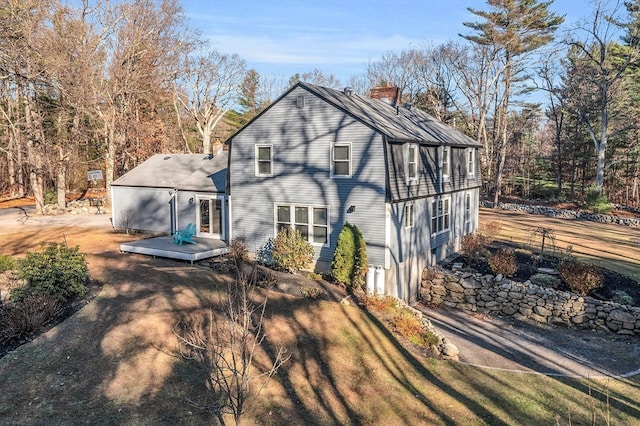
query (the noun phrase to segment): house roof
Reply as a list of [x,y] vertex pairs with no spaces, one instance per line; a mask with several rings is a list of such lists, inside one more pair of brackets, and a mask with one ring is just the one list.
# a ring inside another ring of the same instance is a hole
[[385,101],[362,96],[353,93],[349,95],[342,91],[314,85],[300,81],[295,87],[300,86],[322,98],[367,125],[385,135],[392,141],[457,146],[474,146],[481,147],[481,144],[461,132],[438,120],[427,113],[415,107],[397,106]]
[[224,151],[214,156],[203,154],[156,154],[113,182],[112,186],[125,186],[159,188],[211,192],[224,192],[226,183],[228,153]]

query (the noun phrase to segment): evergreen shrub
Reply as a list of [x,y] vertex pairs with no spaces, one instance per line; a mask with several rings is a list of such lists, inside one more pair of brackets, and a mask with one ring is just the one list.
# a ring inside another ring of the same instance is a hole
[[364,284],[368,267],[368,263],[366,251],[366,243],[360,230],[354,225],[352,225],[347,222],[343,227],[339,235],[332,263],[332,275],[335,280],[351,288],[361,288]]
[[18,269],[18,276],[26,281],[26,284],[11,291],[11,300],[15,302],[19,301],[30,295],[37,293],[54,295],[66,300],[81,296],[86,292],[86,284],[89,277],[85,254],[80,252],[78,246],[71,248],[61,243],[42,243],[40,252],[28,252],[25,258],[20,263]]

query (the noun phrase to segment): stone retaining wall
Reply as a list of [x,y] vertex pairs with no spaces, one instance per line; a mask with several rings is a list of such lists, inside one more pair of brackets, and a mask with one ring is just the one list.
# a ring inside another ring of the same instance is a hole
[[[559,209],[546,206],[508,203],[499,203],[498,207],[503,210],[514,211],[521,211],[532,214],[544,215],[550,217],[568,219],[579,219],[596,222],[614,224],[632,227],[640,227],[640,219],[630,218],[594,213],[586,211],[563,209]],[[493,208],[493,202],[481,201],[481,207]]]
[[517,282],[497,276],[458,271],[452,272],[436,267],[423,270],[420,296],[425,302],[435,305],[443,305],[464,310],[506,315],[522,320],[532,320],[537,322],[604,330],[626,335],[640,335],[640,308],[607,301],[602,301],[589,297],[582,297],[574,293],[560,291],[535,285],[528,281],[524,283]]

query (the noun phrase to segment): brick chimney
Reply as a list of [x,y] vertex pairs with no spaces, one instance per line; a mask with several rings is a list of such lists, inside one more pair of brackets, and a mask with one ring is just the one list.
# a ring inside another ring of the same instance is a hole
[[395,106],[399,102],[400,98],[400,89],[394,85],[390,85],[392,86],[375,87],[370,90],[370,98],[375,99],[381,100],[385,102]]

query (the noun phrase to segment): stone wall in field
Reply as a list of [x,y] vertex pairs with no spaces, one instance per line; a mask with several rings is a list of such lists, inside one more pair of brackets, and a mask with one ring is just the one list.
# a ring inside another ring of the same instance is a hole
[[602,301],[572,293],[539,286],[528,281],[524,283],[517,282],[497,276],[458,271],[453,272],[436,267],[423,270],[420,294],[423,301],[437,306],[441,305],[471,311],[511,316],[521,320],[532,320],[537,322],[605,330],[626,335],[640,335],[640,308],[607,301]]
[[[606,223],[632,227],[640,227],[640,219],[630,218],[594,213],[586,211],[563,209],[559,209],[551,207],[539,205],[533,205],[509,203],[499,203],[498,207],[503,210],[516,211],[521,211],[531,214],[544,215],[550,217],[568,219],[578,219],[602,223]],[[482,207],[494,207],[492,202],[483,201],[481,204]]]

